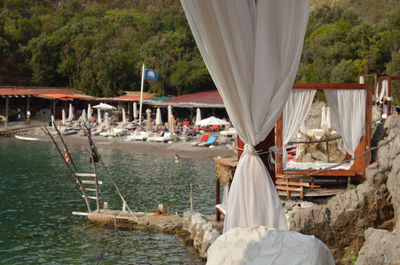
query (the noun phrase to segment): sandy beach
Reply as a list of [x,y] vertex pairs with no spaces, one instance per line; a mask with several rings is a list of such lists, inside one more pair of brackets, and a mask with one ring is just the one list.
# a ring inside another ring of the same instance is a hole
[[[122,137],[107,138],[102,136],[94,136],[93,139],[95,143],[98,147],[107,147],[134,152],[158,154],[169,154],[173,155],[177,154],[182,157],[186,157],[206,159],[211,159],[218,156],[225,157],[234,156],[237,154],[225,144],[222,144],[211,147],[199,147],[190,145],[194,141],[182,142],[160,143],[141,141],[126,141],[126,136]],[[76,135],[63,136],[65,142],[69,145],[81,145],[88,146],[88,137],[81,136],[74,134]],[[18,135],[22,135],[24,136],[38,138],[42,141],[51,141],[51,139],[42,132],[40,128],[31,128],[33,129],[18,133]],[[54,131],[54,137],[58,138],[57,134]],[[51,128],[48,130],[52,131]]]

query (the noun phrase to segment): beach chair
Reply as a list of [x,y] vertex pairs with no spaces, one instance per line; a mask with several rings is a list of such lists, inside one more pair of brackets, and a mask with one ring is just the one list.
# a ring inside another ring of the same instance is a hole
[[100,124],[96,127],[94,131],[92,131],[92,135],[98,135],[102,132],[105,127],[105,123],[102,123]]
[[191,145],[195,146],[205,142],[208,140],[209,136],[210,135],[204,134],[200,140],[201,141],[197,142],[191,143]]
[[199,146],[204,147],[213,145],[216,141],[218,137],[219,136],[213,136],[209,138],[208,141],[205,142],[198,145],[196,146]]
[[205,131],[214,131],[219,129],[220,125],[214,125],[210,128],[207,128],[203,130]]

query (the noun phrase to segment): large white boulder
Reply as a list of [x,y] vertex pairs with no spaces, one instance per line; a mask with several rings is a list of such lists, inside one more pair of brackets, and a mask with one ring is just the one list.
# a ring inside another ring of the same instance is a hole
[[207,253],[208,260],[207,265],[222,264],[232,265],[239,264],[247,265],[260,264],[281,264],[288,265],[294,264],[309,265],[313,264],[318,265],[335,265],[334,260],[329,250],[323,242],[313,236],[308,236],[296,232],[277,230],[261,226],[254,228],[234,228],[223,234],[212,244]]

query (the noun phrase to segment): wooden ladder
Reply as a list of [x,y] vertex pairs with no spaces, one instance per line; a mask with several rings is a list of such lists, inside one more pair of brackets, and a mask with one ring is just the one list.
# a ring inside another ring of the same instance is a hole
[[[96,201],[96,211],[99,212],[100,208],[99,193],[100,191],[98,186],[103,184],[103,182],[98,180],[97,175],[96,173],[74,173],[75,177],[77,178],[76,182],[79,184],[80,181],[83,184],[79,186],[81,191],[82,189],[82,197],[86,200],[90,199]],[[92,195],[87,195],[87,192],[95,192],[94,196]],[[90,206],[88,210],[90,214],[91,211]]]

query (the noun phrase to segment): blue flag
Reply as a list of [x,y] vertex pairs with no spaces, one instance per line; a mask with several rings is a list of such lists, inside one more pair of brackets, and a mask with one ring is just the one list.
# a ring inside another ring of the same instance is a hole
[[145,75],[143,76],[147,79],[149,79],[153,81],[157,81],[158,76],[158,72],[154,71],[155,70],[147,69],[146,67],[145,71]]

